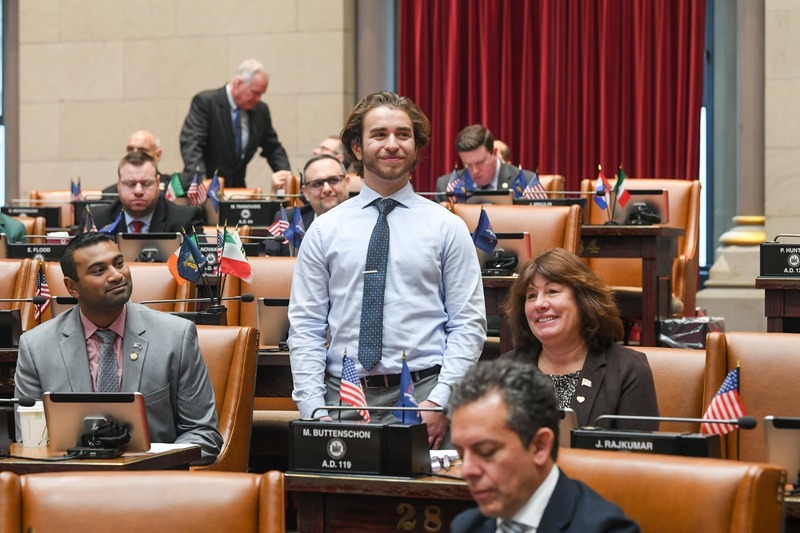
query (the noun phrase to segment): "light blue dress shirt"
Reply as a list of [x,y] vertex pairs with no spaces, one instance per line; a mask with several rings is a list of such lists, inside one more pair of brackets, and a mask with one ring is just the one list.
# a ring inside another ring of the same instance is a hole
[[[479,261],[467,227],[461,219],[440,205],[416,194],[410,183],[390,196],[400,203],[387,217],[390,230],[390,243],[384,304],[383,359],[370,371],[372,375],[401,373],[403,350],[411,372],[442,365],[439,380],[427,400],[443,406],[448,402],[451,388],[479,358],[486,336],[485,306]],[[360,377],[367,375],[357,356],[365,261],[369,241],[379,211],[369,204],[380,196],[363,184],[360,194],[319,217],[309,228],[299,252],[293,277],[289,313],[291,327],[288,341],[294,384],[293,396],[303,417],[309,417],[315,408],[324,406],[325,371],[339,378],[344,350],[353,358]],[[328,326],[330,330],[330,345],[325,345]],[[325,416],[320,410],[315,417]]]

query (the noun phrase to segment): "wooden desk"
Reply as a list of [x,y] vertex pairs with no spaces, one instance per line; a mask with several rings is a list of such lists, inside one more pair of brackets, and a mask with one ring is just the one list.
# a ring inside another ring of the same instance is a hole
[[167,450],[159,453],[140,453],[124,454],[118,458],[98,460],[86,459],[76,459],[54,462],[45,462],[35,459],[59,457],[64,454],[51,452],[46,447],[38,448],[24,447],[20,444],[11,444],[11,455],[31,458],[27,459],[17,457],[0,459],[0,471],[9,471],[19,474],[25,474],[47,472],[80,471],[149,470],[188,470],[189,464],[200,460],[201,450],[198,445]]
[[642,325],[641,346],[655,346],[658,338],[658,318],[670,316],[670,305],[672,294],[672,261],[678,254],[677,238],[685,234],[683,229],[663,226],[643,226],[585,225],[581,228],[581,244],[580,255],[585,258],[637,258],[642,260],[642,307],[641,311]]
[[486,310],[487,315],[495,314],[500,316],[499,350],[501,354],[513,349],[513,341],[508,320],[505,311],[505,303],[511,286],[516,279],[516,276],[503,276],[499,277],[491,276],[482,277]]
[[765,289],[765,315],[767,319],[767,326],[768,332],[800,333],[800,278],[786,278],[756,277],[755,288]]
[[[297,530],[306,533],[329,531],[354,532],[374,532],[397,531],[433,533],[449,531],[449,523],[461,511],[475,506],[464,480],[428,476],[412,479],[359,476],[318,475],[312,474],[286,473],[285,484],[288,491],[295,494],[297,505]],[[459,477],[460,471],[456,466],[448,473]]]

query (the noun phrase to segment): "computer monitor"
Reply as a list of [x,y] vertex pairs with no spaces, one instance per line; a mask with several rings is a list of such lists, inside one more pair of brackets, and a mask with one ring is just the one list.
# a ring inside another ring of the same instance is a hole
[[630,198],[624,207],[617,204],[613,212],[612,221],[621,225],[639,225],[668,224],[669,216],[668,191],[657,189],[638,189],[628,190]]
[[797,486],[800,474],[800,417],[781,417],[769,415],[764,418],[765,438],[767,457],[767,462],[783,466],[787,472],[787,482]]
[[182,240],[181,234],[177,233],[119,233],[117,236],[117,242],[125,260],[129,262],[166,262],[169,257],[180,247]]
[[63,392],[44,392],[43,402],[49,439],[49,449],[57,451],[64,451],[77,446],[81,446],[81,436],[89,430],[88,425],[99,418],[112,419],[117,423],[126,425],[131,438],[129,442],[123,446],[123,451],[136,452],[147,452],[150,448],[150,436],[148,427],[144,397],[141,393],[85,393]]
[[286,343],[289,327],[288,311],[289,299],[279,298],[258,298],[257,314],[258,324],[260,332],[259,341],[259,349],[275,351],[284,351],[288,350]]

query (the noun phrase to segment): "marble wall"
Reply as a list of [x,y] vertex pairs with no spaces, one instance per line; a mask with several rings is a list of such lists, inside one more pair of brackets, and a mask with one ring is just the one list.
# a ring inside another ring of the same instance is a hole
[[[294,168],[301,167],[321,139],[340,130],[344,118],[355,102],[355,0],[126,0],[36,0],[19,4],[19,55],[20,195],[25,197],[30,189],[67,188],[69,179],[80,176],[84,189],[102,188],[116,180],[116,167],[131,131],[148,128],[159,136],[164,151],[160,167],[165,173],[183,169],[179,149],[179,132],[194,93],[226,84],[241,61],[251,57],[263,62],[271,77],[265,100],[271,108],[274,124]],[[270,171],[265,159],[255,156],[248,170],[248,184],[268,187]]]
[[800,233],[800,210],[797,192],[800,188],[800,99],[800,5],[797,0],[765,0],[765,199],[766,233],[768,240],[780,233]]

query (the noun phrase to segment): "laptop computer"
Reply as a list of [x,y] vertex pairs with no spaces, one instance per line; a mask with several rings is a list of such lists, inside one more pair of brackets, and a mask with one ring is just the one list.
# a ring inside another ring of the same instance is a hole
[[[521,232],[517,233],[495,233],[498,240],[494,255],[490,255],[478,248],[476,248],[484,276],[501,276],[514,274],[518,274],[523,266],[531,257],[531,241],[530,234],[526,232]],[[501,255],[497,252],[502,250],[502,256],[512,255],[517,258],[517,263],[512,272],[504,272],[502,268],[498,268],[499,265],[494,265],[492,259]]]
[[142,233],[138,234],[130,233],[118,233],[117,240],[121,252],[126,262],[166,262],[169,257],[181,246],[182,238],[180,233]]
[[[612,221],[621,225],[637,225],[668,224],[669,216],[668,191],[659,189],[646,189],[636,190],[628,190],[630,198],[624,207],[617,203],[613,212]],[[651,216],[659,220],[650,220]]]
[[559,424],[559,448],[571,448],[571,430],[578,428],[577,416],[574,410],[570,408],[563,409],[560,409],[561,417]]
[[787,483],[791,483],[797,487],[800,482],[800,417],[779,417],[770,415],[764,417],[765,439],[767,458],[767,462],[779,465],[785,468],[787,472]]
[[287,341],[289,326],[288,312],[289,298],[258,298],[257,317],[260,334],[259,339],[259,349],[271,351],[288,351]]
[[99,418],[112,419],[116,422],[126,425],[131,438],[129,442],[123,446],[123,451],[136,452],[147,452],[150,448],[150,438],[145,406],[144,397],[141,393],[102,393],[44,392],[43,402],[49,439],[49,449],[57,451],[64,451],[77,446],[81,446],[81,438],[84,433],[88,432],[92,423]]

